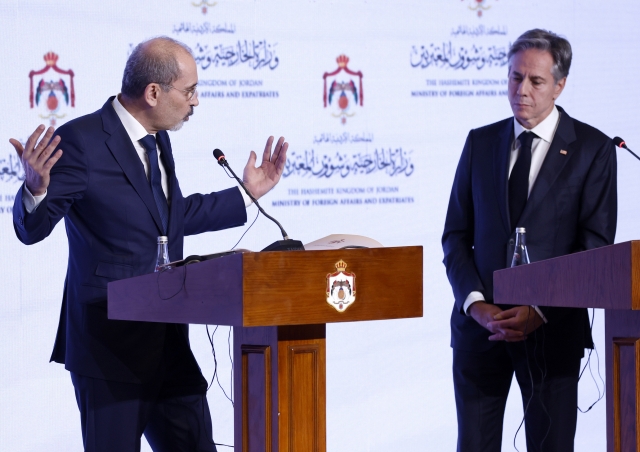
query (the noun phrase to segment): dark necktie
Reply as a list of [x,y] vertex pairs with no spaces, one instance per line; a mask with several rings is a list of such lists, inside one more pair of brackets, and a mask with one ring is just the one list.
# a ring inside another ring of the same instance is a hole
[[520,148],[519,155],[512,169],[509,179],[509,211],[512,230],[521,225],[516,225],[524,209],[528,198],[529,184],[529,176],[531,164],[531,148],[533,139],[537,137],[533,132],[526,131],[519,134]]
[[145,149],[149,160],[150,178],[150,183],[155,201],[159,212],[163,227],[163,234],[166,235],[167,231],[169,212],[168,203],[162,188],[161,178],[161,174],[158,161],[158,156],[155,137],[150,134],[139,140],[141,144]]

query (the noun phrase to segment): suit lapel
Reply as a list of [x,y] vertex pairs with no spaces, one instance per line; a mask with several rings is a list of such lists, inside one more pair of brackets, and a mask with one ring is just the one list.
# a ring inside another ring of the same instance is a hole
[[506,125],[498,136],[498,138],[495,144],[493,153],[494,177],[495,188],[499,205],[499,208],[505,229],[509,233],[510,229],[511,231],[508,207],[508,174],[511,144],[513,140],[513,120],[506,121]]
[[113,97],[106,102],[101,111],[104,131],[111,136],[105,141],[107,146],[118,163],[129,181],[142,200],[152,216],[159,230],[162,231],[162,223],[151,189],[150,185],[145,173],[143,165],[125,129],[112,106]]
[[[576,140],[575,130],[572,119],[558,106],[561,115],[559,124],[553,139],[530,194],[524,210],[522,214],[521,223],[525,224],[526,220],[546,196],[562,170],[572,157],[575,152],[571,148],[571,143]],[[564,154],[559,153],[561,150],[569,150]]]

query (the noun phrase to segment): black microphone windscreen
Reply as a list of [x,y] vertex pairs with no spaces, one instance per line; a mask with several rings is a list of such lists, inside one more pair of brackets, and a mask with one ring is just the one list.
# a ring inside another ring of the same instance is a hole
[[625,141],[621,138],[617,136],[613,138],[613,140],[614,144],[618,147],[625,147]]
[[216,149],[213,150],[213,156],[218,160],[222,157],[224,157],[224,153],[221,150],[216,148]]

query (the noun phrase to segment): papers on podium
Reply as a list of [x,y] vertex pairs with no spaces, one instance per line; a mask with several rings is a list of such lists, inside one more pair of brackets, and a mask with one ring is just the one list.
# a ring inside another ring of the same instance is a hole
[[352,248],[380,248],[384,247],[381,243],[373,239],[364,236],[345,234],[332,234],[304,245],[305,250],[332,250]]
[[[364,236],[347,234],[333,234],[304,245],[305,250],[331,250],[355,248],[383,248],[384,246],[379,242],[373,239]],[[166,267],[178,267],[221,257],[233,254],[246,253],[254,252],[247,249],[236,249],[205,255],[192,255],[182,260],[169,263]]]

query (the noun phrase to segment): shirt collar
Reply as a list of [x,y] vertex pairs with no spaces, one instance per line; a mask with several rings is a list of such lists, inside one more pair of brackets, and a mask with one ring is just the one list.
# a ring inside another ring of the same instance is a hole
[[514,137],[517,139],[522,132],[529,130],[545,141],[551,143],[553,139],[556,129],[559,122],[560,114],[555,104],[551,112],[545,119],[532,129],[525,129],[514,117]]
[[137,143],[141,139],[145,137],[148,133],[135,117],[128,112],[120,102],[117,95],[114,99],[112,103],[115,111],[123,125],[132,142]]

